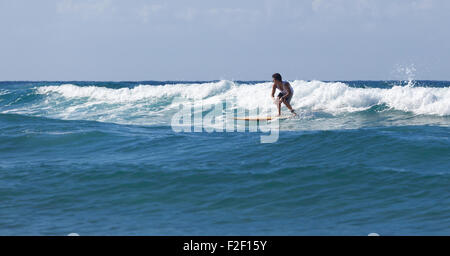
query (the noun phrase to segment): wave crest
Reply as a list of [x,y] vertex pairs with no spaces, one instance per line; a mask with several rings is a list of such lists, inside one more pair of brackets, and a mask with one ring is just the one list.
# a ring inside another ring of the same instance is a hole
[[[385,105],[393,109],[417,114],[445,116],[450,115],[450,88],[417,87],[407,86],[394,86],[390,88],[356,88],[340,82],[307,81],[298,80],[290,82],[295,92],[291,103],[294,108],[326,112],[332,114],[338,114],[349,112],[363,111],[377,105]],[[225,80],[216,82],[189,84],[171,84],[155,86],[151,85],[139,85],[132,88],[126,88],[114,89],[96,86],[79,86],[71,84],[65,84],[57,86],[44,86],[35,88],[38,94],[56,94],[69,99],[85,98],[84,104],[94,105],[102,103],[113,104],[129,104],[147,101],[155,105],[159,106],[159,110],[170,106],[169,102],[172,97],[182,97],[188,99],[203,99],[212,104],[228,99],[233,98],[237,107],[251,109],[257,106],[263,107],[265,112],[274,107],[270,97],[271,83],[241,84]]]

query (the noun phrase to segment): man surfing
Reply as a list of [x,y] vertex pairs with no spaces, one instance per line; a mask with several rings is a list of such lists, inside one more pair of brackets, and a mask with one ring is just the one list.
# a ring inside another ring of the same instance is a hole
[[[271,96],[277,106],[278,110],[278,116],[281,116],[281,103],[284,103],[294,116],[296,116],[297,115],[291,106],[290,103],[291,100],[294,92],[292,87],[288,81],[283,82],[281,77],[280,73],[276,73],[272,75],[272,76],[274,84],[273,84]],[[278,89],[281,91],[278,95],[276,100],[274,96],[276,89]]]

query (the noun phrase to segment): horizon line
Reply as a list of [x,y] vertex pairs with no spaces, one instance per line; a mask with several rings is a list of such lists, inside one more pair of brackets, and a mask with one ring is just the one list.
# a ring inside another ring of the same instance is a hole
[[[228,81],[237,82],[241,81],[246,82],[273,82],[269,80],[252,80],[230,79],[232,80],[226,79],[216,79],[214,80],[0,80],[0,83],[7,82],[113,82],[117,83],[124,82],[209,82]],[[334,82],[356,82],[360,81],[371,82],[376,82],[383,81],[387,82],[392,81],[421,81],[444,82],[450,82],[450,80],[444,80],[422,79],[383,79],[379,80],[369,79],[366,80],[362,79],[348,80],[344,79],[334,80],[309,79],[282,79],[285,81],[311,81]]]

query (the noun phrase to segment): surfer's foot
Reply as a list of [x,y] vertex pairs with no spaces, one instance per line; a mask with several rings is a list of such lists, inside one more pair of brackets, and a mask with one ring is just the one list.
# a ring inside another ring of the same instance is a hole
[[297,113],[293,110],[291,110],[291,113],[294,115],[292,116],[297,116]]

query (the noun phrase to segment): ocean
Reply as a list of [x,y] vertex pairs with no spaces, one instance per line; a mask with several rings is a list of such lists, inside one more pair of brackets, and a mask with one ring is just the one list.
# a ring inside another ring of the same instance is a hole
[[[184,105],[192,106],[191,111],[202,118],[213,112],[204,107],[195,108],[199,103],[225,107],[227,99],[232,103],[232,111],[242,109],[250,111],[259,105],[257,115],[272,115],[276,109],[270,98],[271,83],[266,81],[149,81],[131,82],[59,81],[45,82],[0,82],[0,235],[66,235],[70,233],[85,235],[366,235],[373,232],[382,235],[450,235],[450,81],[289,81],[295,91],[291,103],[298,114],[297,118],[255,123],[262,126],[276,124],[276,140],[263,144],[262,137],[270,133],[266,130],[250,130],[251,122],[236,124],[236,129],[220,130],[215,122],[195,128],[193,119],[174,126],[174,117]],[[287,108],[283,106],[283,114],[288,114]],[[218,110],[221,115],[228,110]]]

